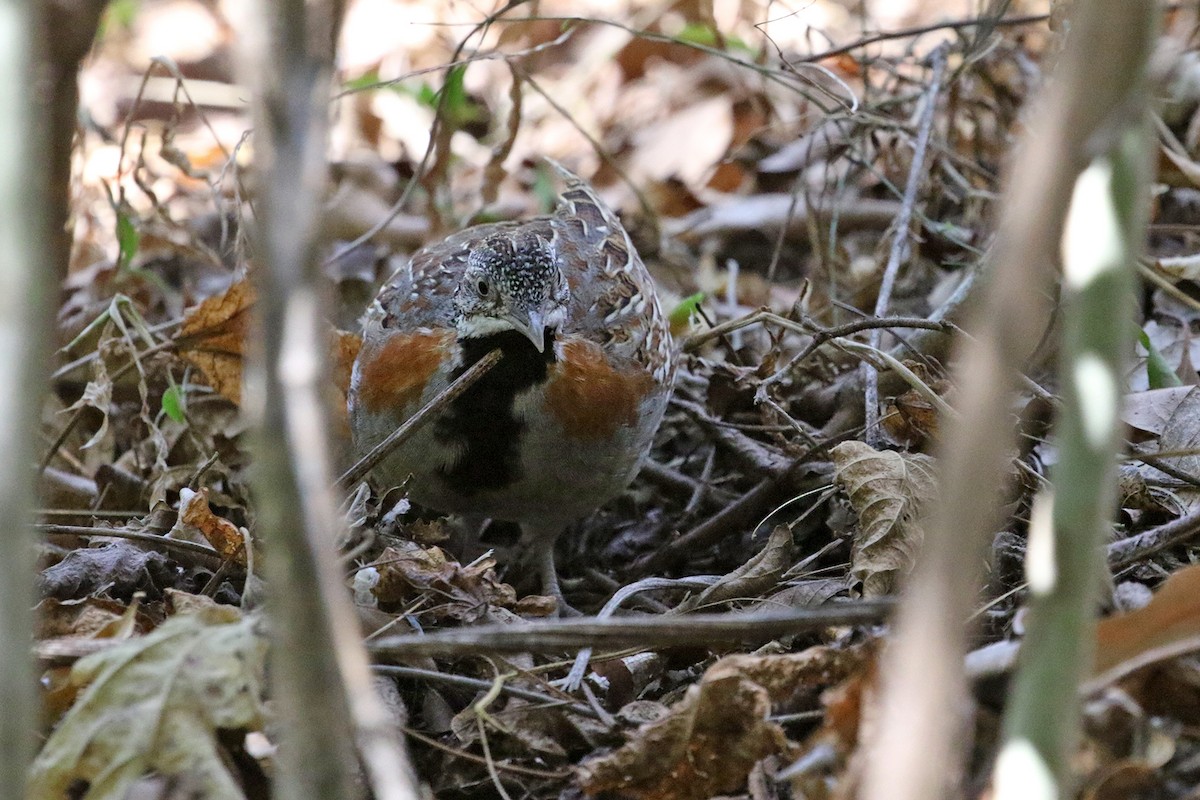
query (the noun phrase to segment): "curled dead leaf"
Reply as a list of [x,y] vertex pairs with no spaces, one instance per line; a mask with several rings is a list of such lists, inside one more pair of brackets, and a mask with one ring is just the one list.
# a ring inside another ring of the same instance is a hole
[[780,525],[775,527],[763,548],[744,564],[707,588],[697,596],[684,601],[679,608],[680,613],[738,598],[754,597],[775,587],[792,560],[792,532],[789,527]]
[[[516,593],[511,586],[498,580],[495,574],[495,560],[488,558],[479,559],[466,567],[451,559],[437,546],[423,547],[413,542],[401,542],[385,549],[376,562],[380,579],[371,591],[381,604],[406,605],[427,592],[439,602],[435,614],[461,620],[473,620],[489,606],[512,609],[517,606]],[[526,606],[537,610],[537,603]]]
[[338,439],[345,444],[349,443],[351,436],[347,402],[347,398],[353,366],[362,344],[362,337],[356,334],[334,329],[331,334],[331,359],[329,367],[331,380],[328,385],[326,401],[329,405],[333,429]]
[[924,455],[875,450],[863,442],[845,442],[832,449],[836,481],[845,491],[860,520],[852,551],[851,574],[863,583],[863,595],[868,598],[891,594],[897,589],[897,580],[911,568],[923,536],[921,513],[936,494],[933,459]]
[[180,491],[180,504],[179,523],[195,528],[212,547],[217,550],[223,561],[231,560],[244,567],[248,564],[245,549],[245,538],[242,531],[233,523],[214,514],[208,503],[208,490],[202,488],[199,493],[183,487]]
[[838,651],[832,648],[814,647],[800,653],[781,655],[736,655],[722,658],[661,718],[642,726],[625,745],[611,753],[585,761],[576,771],[583,789],[589,796],[610,791],[622,797],[661,800],[700,800],[739,789],[756,763],[772,754],[792,756],[795,748],[778,725],[768,719],[772,706],[785,705],[802,692],[808,693],[839,682],[861,668],[862,657],[854,651]]

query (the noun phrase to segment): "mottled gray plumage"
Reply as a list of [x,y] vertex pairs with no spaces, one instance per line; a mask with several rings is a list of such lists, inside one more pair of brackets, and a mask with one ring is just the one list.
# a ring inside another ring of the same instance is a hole
[[555,592],[551,543],[564,526],[606,502],[631,480],[647,453],[666,406],[675,373],[670,333],[650,278],[618,219],[583,181],[555,164],[566,184],[555,213],[521,222],[496,223],[465,229],[419,251],[389,279],[364,319],[364,342],[351,379],[350,412],[356,447],[365,453],[487,351],[498,346],[505,354],[495,369],[437,419],[391,455],[374,472],[382,485],[398,485],[411,476],[409,492],[416,501],[439,510],[520,522],[541,552],[546,589]]

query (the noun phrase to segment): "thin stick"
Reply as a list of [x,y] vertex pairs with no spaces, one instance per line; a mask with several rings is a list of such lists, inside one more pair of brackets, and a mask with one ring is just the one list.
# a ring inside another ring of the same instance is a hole
[[[379,674],[400,679],[424,681],[468,688],[477,691],[486,691],[495,686],[494,682],[457,674],[400,665],[373,665],[372,670]],[[556,697],[547,693],[527,689],[504,682],[499,685],[499,693],[549,707],[564,707],[573,713],[599,720],[599,714],[589,706],[575,701],[568,697]]]
[[343,489],[347,489],[365,476],[394,450],[414,435],[431,417],[454,401],[495,366],[503,355],[497,348],[484,356],[369,452],[343,474],[336,484]]
[[34,526],[36,530],[48,535],[68,535],[88,537],[108,537],[125,539],[168,549],[173,549],[221,562],[221,554],[210,546],[186,540],[167,538],[161,535],[117,529],[47,523],[41,523]]
[[[944,44],[937,47],[931,55],[931,78],[920,120],[911,164],[899,214],[896,220],[893,239],[874,310],[874,317],[882,317],[887,313],[893,289],[902,259],[908,250],[909,229],[918,189],[923,181],[928,143],[946,64],[947,48]],[[881,437],[879,426],[879,404],[878,371],[874,364],[868,361],[861,366],[864,382],[865,428],[867,442],[877,446]],[[873,349],[880,349],[883,333],[878,329],[873,329],[868,342]]]
[[1193,540],[1200,534],[1200,510],[1195,510],[1190,513],[1173,521],[1107,545],[1106,554],[1108,565],[1113,570],[1129,565],[1161,550]]
[[705,614],[669,617],[655,616],[601,619],[583,618],[513,625],[490,625],[444,630],[423,634],[406,634],[382,638],[367,645],[376,659],[393,659],[439,655],[478,655],[482,653],[514,653],[555,651],[585,647],[608,648],[637,646],[657,648],[706,644],[768,641],[781,636],[822,629],[832,625],[876,624],[886,619],[895,604],[890,598],[771,612]]

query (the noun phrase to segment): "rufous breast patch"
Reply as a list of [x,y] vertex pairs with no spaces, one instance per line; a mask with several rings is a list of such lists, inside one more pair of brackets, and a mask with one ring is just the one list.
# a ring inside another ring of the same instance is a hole
[[368,354],[364,351],[360,356],[359,402],[369,413],[381,413],[387,411],[400,414],[420,399],[429,380],[453,351],[455,335],[453,331],[442,330],[389,335],[383,343]]
[[559,421],[567,435],[577,439],[594,441],[612,437],[620,427],[637,425],[640,402],[656,386],[651,374],[635,369],[617,369],[612,366],[600,345],[587,340],[573,339],[562,344],[562,357],[552,367],[545,394],[545,406]]

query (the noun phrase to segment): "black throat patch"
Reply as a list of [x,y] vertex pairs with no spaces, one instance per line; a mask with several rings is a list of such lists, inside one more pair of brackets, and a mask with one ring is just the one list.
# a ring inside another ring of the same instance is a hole
[[499,348],[503,355],[499,362],[481,379],[450,405],[437,421],[434,432],[438,439],[463,447],[461,456],[452,466],[440,470],[441,478],[457,492],[465,496],[504,488],[520,478],[519,442],[525,426],[514,414],[514,402],[516,395],[546,381],[549,365],[555,362],[553,333],[547,329],[545,353],[539,353],[527,337],[517,331],[507,331],[487,336],[461,340],[465,362],[451,377],[456,378],[490,351]]

